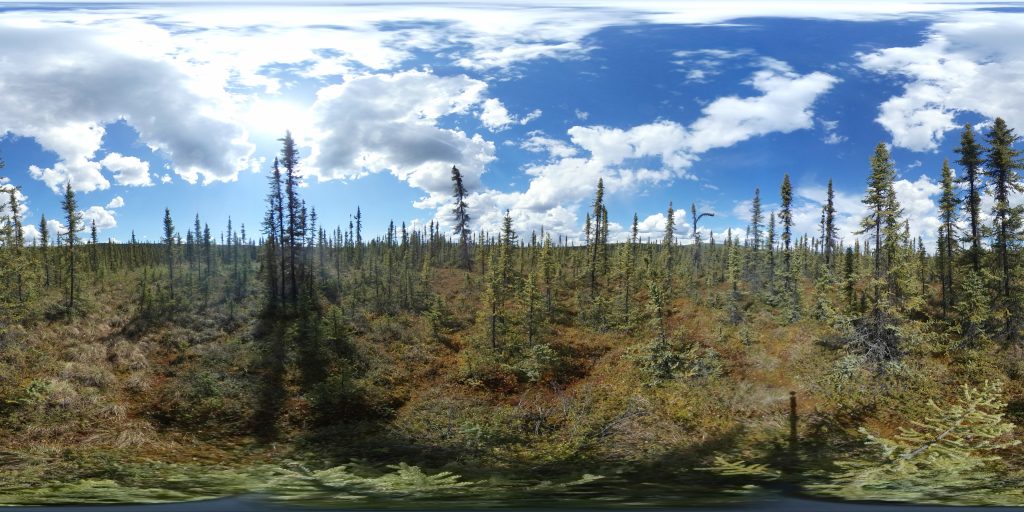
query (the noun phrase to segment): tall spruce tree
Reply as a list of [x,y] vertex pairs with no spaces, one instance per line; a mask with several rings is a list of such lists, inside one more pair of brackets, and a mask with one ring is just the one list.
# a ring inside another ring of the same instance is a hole
[[212,275],[213,263],[212,254],[213,238],[210,230],[208,224],[204,224],[203,236],[202,238],[203,254],[206,265],[206,275],[203,281],[204,301],[208,300],[209,296],[212,279]]
[[966,185],[966,197],[964,201],[968,215],[968,230],[967,234],[969,246],[967,253],[973,271],[978,273],[981,269],[982,243],[982,230],[981,226],[982,218],[980,193],[983,187],[982,179],[983,149],[975,140],[972,125],[967,123],[962,130],[960,146],[954,150],[961,157],[955,162],[963,168],[963,176],[957,181]]
[[775,282],[777,270],[776,252],[776,216],[773,210],[769,215],[766,237],[766,249],[768,253],[768,285],[772,294],[775,294]]
[[542,277],[544,285],[545,307],[546,312],[549,318],[553,317],[554,309],[554,303],[553,303],[556,268],[555,255],[550,234],[546,234],[541,252],[541,267]]
[[1018,170],[1024,168],[1024,163],[1020,158],[1021,152],[1012,148],[1020,137],[1015,134],[1013,129],[1008,127],[1002,118],[996,118],[986,137],[989,146],[985,163],[985,173],[990,185],[994,201],[992,209],[995,239],[992,246],[998,261],[998,273],[1001,285],[999,290],[1002,314],[1005,321],[1005,334],[1008,341],[1014,342],[1019,339],[1019,327],[1022,310],[1019,298],[1014,289],[1012,275],[1014,264],[1013,257],[1021,243],[1021,207],[1010,205],[1011,195],[1024,191]]
[[792,187],[789,175],[785,173],[780,190],[781,203],[779,216],[782,226],[781,240],[783,247],[783,302],[786,306],[789,320],[793,321],[799,318],[799,311],[800,305],[796,281],[796,273],[793,262],[792,230],[793,226],[792,201]]
[[501,284],[502,298],[507,298],[511,289],[515,284],[515,268],[513,259],[515,254],[514,252],[517,244],[517,237],[513,227],[510,211],[506,210],[502,225],[502,230],[500,236],[500,245],[498,262],[499,268],[498,270],[499,280]]
[[624,323],[628,326],[631,322],[631,298],[633,291],[633,279],[636,272],[635,267],[637,263],[637,254],[639,239],[638,215],[635,211],[632,221],[630,235],[625,253],[625,265],[623,269],[623,306],[624,312],[623,317]]
[[666,220],[662,242],[662,254],[664,265],[664,288],[667,293],[671,293],[672,288],[673,260],[673,251],[675,231],[675,212],[671,201],[666,214]]
[[282,143],[280,155],[280,164],[284,169],[284,200],[286,212],[286,236],[283,241],[288,259],[287,274],[289,287],[287,293],[293,307],[297,307],[299,295],[299,251],[303,244],[304,228],[302,214],[302,205],[298,195],[298,150],[289,130],[284,138],[278,140]]
[[282,197],[281,190],[281,176],[278,162],[275,158],[268,180],[270,190],[266,197],[267,207],[262,224],[262,231],[266,237],[264,242],[265,250],[265,260],[264,268],[269,301],[268,306],[272,309],[281,308],[283,297],[281,279],[283,267],[281,255],[279,223]]
[[843,287],[848,311],[854,311],[856,307],[855,293],[856,277],[855,270],[854,249],[847,246],[844,260]]
[[9,246],[12,258],[9,263],[14,271],[13,288],[19,306],[23,306],[25,301],[25,274],[28,264],[25,260],[24,239],[24,233],[21,218],[21,209],[18,199],[18,188],[9,185],[6,189],[7,196],[7,206],[9,210],[9,220],[10,234],[9,239],[2,241]]
[[94,276],[94,280],[99,281],[100,273],[99,245],[98,236],[98,230],[94,219],[90,219],[90,241],[89,245],[90,249],[90,270]]
[[750,282],[753,289],[759,289],[763,281],[762,268],[763,270],[763,260],[761,252],[763,241],[764,218],[763,215],[759,188],[755,188],[755,192],[751,202],[750,213],[750,223],[748,227],[748,236],[750,251],[746,254],[745,277]]
[[761,248],[762,243],[763,215],[759,188],[755,188],[755,193],[751,203],[750,213],[751,247],[752,252],[757,253]]
[[598,276],[601,271],[601,261],[605,254],[605,242],[603,238],[605,231],[602,227],[602,223],[605,213],[603,202],[604,188],[603,179],[599,177],[594,201],[592,205],[593,211],[592,219],[593,223],[592,229],[593,233],[590,239],[588,269],[590,294],[592,298],[597,295]]
[[871,171],[866,192],[862,201],[869,211],[861,221],[861,233],[871,233],[874,239],[874,267],[872,277],[873,294],[870,320],[866,325],[867,330],[861,349],[869,359],[877,363],[894,359],[901,353],[900,336],[894,325],[894,315],[902,315],[906,313],[897,303],[905,298],[908,257],[900,257],[904,246],[904,235],[905,225],[900,218],[902,212],[896,199],[894,188],[895,168],[885,143],[878,143],[870,160]]
[[[17,189],[10,185],[0,186],[0,194],[6,194],[8,198],[0,204],[0,280],[4,285],[0,290],[0,336],[6,332],[8,326],[17,322],[21,319],[25,312],[24,296],[21,290],[22,273],[25,267],[24,254],[22,244],[19,240],[20,222],[20,211],[17,200]],[[4,162],[0,158],[0,169],[4,168]]]
[[[893,227],[897,222],[898,208],[893,187],[895,179],[895,169],[885,143],[878,143],[870,160],[871,168],[867,190],[862,201],[869,211],[861,221],[861,234],[870,232],[874,241],[874,264],[873,275],[874,305],[876,309],[881,307],[883,286],[885,284],[887,271],[891,264],[898,241],[893,235]],[[887,289],[892,290],[891,285]]]
[[197,212],[194,219],[193,229],[191,231],[193,236],[192,239],[191,250],[193,259],[192,263],[201,278],[201,259],[200,257],[202,249],[201,238],[200,240],[202,226]]
[[952,169],[948,166],[948,160],[944,160],[942,170],[942,193],[939,203],[940,223],[937,253],[940,277],[942,300],[943,316],[947,317],[950,309],[955,300],[953,286],[957,233],[957,221],[959,201],[956,194]]
[[61,205],[65,215],[66,230],[65,241],[66,250],[68,255],[68,274],[69,284],[66,290],[66,304],[68,317],[74,315],[76,298],[78,294],[76,259],[76,248],[78,240],[78,232],[83,229],[81,213],[77,210],[77,201],[70,181],[67,181],[65,189],[65,193]]
[[174,227],[169,208],[165,208],[165,215],[163,221],[163,242],[165,246],[165,256],[168,267],[168,288],[171,301],[174,301],[174,252],[175,248],[174,231]]
[[469,237],[471,233],[469,226],[470,216],[467,211],[468,206],[465,201],[467,193],[461,172],[454,164],[451,170],[451,179],[453,183],[453,190],[455,206],[453,212],[455,223],[454,231],[459,238],[459,266],[467,271],[471,270],[472,264],[469,249]]
[[362,267],[363,257],[362,219],[361,209],[357,204],[357,209],[355,217],[355,241],[356,261],[357,267]]
[[835,248],[838,235],[838,229],[835,223],[835,216],[837,212],[834,205],[835,197],[832,180],[830,177],[827,187],[826,201],[823,207],[822,216],[823,220],[822,225],[822,235],[821,244],[824,261],[827,266],[833,265],[833,255]]
[[49,288],[50,286],[50,277],[51,273],[50,268],[50,262],[49,247],[50,243],[49,230],[46,219],[45,214],[42,213],[39,226],[40,254],[44,275],[44,287]]

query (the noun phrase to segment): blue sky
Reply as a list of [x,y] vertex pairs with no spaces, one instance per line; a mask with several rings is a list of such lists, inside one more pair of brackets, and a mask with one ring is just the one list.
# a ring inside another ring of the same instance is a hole
[[1024,125],[1024,49],[1014,43],[1024,37],[1024,14],[1014,4],[877,2],[838,5],[825,2],[524,2],[488,5],[459,2],[351,3],[316,2],[296,7],[231,2],[213,7],[187,3],[0,4],[0,146],[5,184],[21,187],[24,223],[36,225],[43,213],[59,227],[59,189],[68,179],[81,192],[78,203],[104,239],[158,239],[164,207],[169,208],[183,233],[197,213],[217,233],[232,219],[255,232],[262,214],[267,172],[285,129],[293,130],[301,148],[304,197],[328,225],[345,225],[359,205],[369,234],[381,234],[390,220],[422,226],[434,219],[450,227],[448,171],[453,163],[466,173],[474,228],[494,229],[507,208],[521,233],[541,229],[578,239],[598,176],[605,179],[614,238],[639,214],[643,234],[659,238],[668,202],[687,211],[691,202],[718,214],[705,225],[717,235],[745,226],[749,198],[757,186],[768,209],[776,207],[782,174],[789,173],[795,184],[797,231],[814,230],[827,181],[833,179],[838,192],[842,235],[850,241],[863,209],[860,201],[874,144],[889,142],[901,177],[896,187],[916,236],[934,240],[938,172],[965,122],[985,124],[998,115],[1017,127]]

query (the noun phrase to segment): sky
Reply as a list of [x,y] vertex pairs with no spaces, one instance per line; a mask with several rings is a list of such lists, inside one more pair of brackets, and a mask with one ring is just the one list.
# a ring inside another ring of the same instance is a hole
[[[1015,3],[888,1],[829,2],[687,1],[377,2],[371,1],[288,4],[227,2],[0,3],[0,180],[0,186],[18,186],[27,239],[34,240],[42,214],[60,231],[62,187],[71,182],[86,222],[96,222],[101,240],[159,240],[167,207],[183,236],[197,214],[215,233],[244,224],[251,237],[260,227],[270,166],[288,129],[300,148],[301,194],[327,227],[346,226],[358,206],[363,213],[366,237],[382,234],[390,221],[419,229],[433,221],[452,230],[450,168],[456,164],[465,176],[472,229],[496,230],[507,210],[518,233],[541,231],[579,241],[598,179],[604,179],[612,239],[623,238],[636,212],[642,237],[661,238],[670,201],[682,216],[692,205],[716,215],[701,224],[721,241],[728,229],[744,230],[756,187],[767,212],[778,208],[781,179],[787,172],[793,181],[795,232],[815,233],[829,178],[835,183],[841,237],[851,244],[865,207],[861,202],[875,144],[889,143],[898,173],[896,191],[915,235],[932,245],[937,227],[938,180],[943,159],[952,159],[964,122],[983,131],[997,116],[1024,131],[1024,11]],[[684,244],[691,235],[688,223],[677,217],[677,235]]]

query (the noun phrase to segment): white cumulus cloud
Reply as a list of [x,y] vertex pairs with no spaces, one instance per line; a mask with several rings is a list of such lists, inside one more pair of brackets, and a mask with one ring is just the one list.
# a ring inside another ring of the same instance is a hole
[[774,132],[786,133],[813,126],[813,104],[819,96],[830,90],[839,79],[824,72],[814,72],[804,75],[796,74],[787,64],[772,60],[765,68],[755,73],[748,83],[763,94],[744,98],[732,96],[716,99],[702,109],[702,117],[689,127],[691,134],[688,144],[688,150],[699,153],[715,148],[727,147],[752,137]]
[[115,212],[98,205],[92,206],[81,212],[82,219],[87,227],[94,222],[98,231],[100,231],[116,227],[117,223],[115,216]]
[[[928,176],[923,174],[913,180],[903,178],[896,180],[893,185],[899,203],[903,209],[903,218],[909,221],[911,238],[921,237],[929,248],[933,248],[940,222],[938,216],[937,200],[941,193],[941,185]],[[820,233],[821,208],[826,198],[826,187],[822,185],[797,186],[795,193],[797,200],[794,209],[794,232],[819,237]],[[835,189],[836,224],[840,237],[848,247],[856,238],[865,239],[868,235],[857,233],[861,230],[860,222],[869,212],[862,200],[863,192],[849,193]]]
[[125,202],[121,196],[116,196],[107,204],[106,209],[116,209],[124,206]]
[[893,145],[917,151],[935,150],[947,132],[957,129],[956,114],[967,111],[976,112],[991,119],[1001,115],[1012,126],[1024,126],[1024,90],[1019,85],[1024,82],[1024,49],[1010,42],[1024,38],[1024,14],[1009,12],[995,13],[978,12],[961,14],[952,19],[933,24],[925,41],[919,46],[889,48],[859,55],[859,65],[865,69],[904,81],[902,93],[888,99],[881,104],[876,120],[893,136]]
[[123,119],[138,131],[142,141],[168,155],[180,176],[189,181],[231,181],[244,165],[253,148],[245,139],[245,131],[230,120],[231,105],[225,93],[204,88],[178,65],[170,60],[132,52],[112,29],[74,26],[0,25],[0,92],[0,131],[35,138],[43,147],[56,153],[60,159],[52,168],[30,167],[30,175],[57,191],[67,180],[81,192],[109,188],[109,182],[101,173],[99,163],[92,160],[102,143],[104,132],[103,125]]
[[[550,158],[549,162],[525,168],[525,172],[532,179],[524,192],[501,193],[490,191],[480,196],[480,205],[496,209],[478,217],[478,222],[488,228],[496,228],[505,209],[521,212],[519,221],[529,229],[538,229],[545,222],[558,222],[558,229],[570,229],[565,234],[578,234],[579,226],[569,220],[566,212],[572,213],[587,198],[591,197],[598,178],[603,179],[608,194],[636,191],[639,187],[668,182],[675,179],[695,179],[688,170],[701,154],[711,149],[727,147],[751,138],[775,132],[785,133],[814,126],[813,103],[837,82],[836,77],[820,72],[799,75],[782,61],[762,59],[763,67],[747,82],[762,94],[743,98],[733,96],[716,99],[703,109],[699,118],[686,126],[673,121],[661,120],[624,129],[604,126],[573,126],[568,131],[568,144],[535,132],[521,146],[535,152],[547,151]],[[556,210],[560,214],[553,218],[544,215]],[[649,165],[650,158],[661,165]],[[443,211],[439,210],[438,217],[443,218]]]
[[149,173],[149,163],[132,156],[125,156],[115,152],[111,152],[104,157],[99,163],[105,168],[111,171],[116,182],[121,185],[132,186],[148,186],[153,184],[152,180]]
[[413,70],[392,74],[370,74],[353,77],[342,84],[329,86],[320,90],[313,109],[317,118],[316,133],[308,143],[313,147],[305,172],[320,180],[349,179],[370,173],[388,171],[400,179],[431,194],[447,195],[450,188],[450,170],[453,164],[459,167],[469,188],[479,188],[479,180],[486,164],[494,159],[494,144],[477,134],[470,135],[460,130],[439,126],[439,120],[447,116],[466,113],[482,102],[487,83],[461,75],[440,78],[430,72]]

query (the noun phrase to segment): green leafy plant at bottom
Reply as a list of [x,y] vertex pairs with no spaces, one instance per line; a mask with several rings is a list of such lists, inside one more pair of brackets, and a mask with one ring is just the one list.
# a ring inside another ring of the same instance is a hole
[[835,462],[839,470],[829,476],[829,482],[808,486],[812,492],[849,499],[992,505],[1024,505],[1024,492],[1021,488],[1022,476],[1013,474],[999,453],[1021,442],[1011,437],[1014,425],[1003,418],[1006,403],[1002,401],[1002,385],[997,382],[986,382],[979,388],[963,385],[957,401],[939,406],[933,399],[927,403],[934,414],[900,429],[891,439],[873,434],[863,427],[859,431],[865,437],[867,445],[876,449],[872,455],[863,459]]

